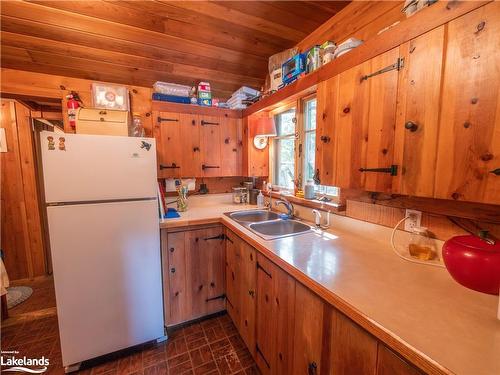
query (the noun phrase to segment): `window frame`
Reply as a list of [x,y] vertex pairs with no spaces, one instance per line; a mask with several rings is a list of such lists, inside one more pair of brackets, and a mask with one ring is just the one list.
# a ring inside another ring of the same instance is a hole
[[[294,173],[295,189],[297,186],[297,180],[301,189],[303,189],[307,181],[304,179],[305,165],[306,160],[305,156],[306,148],[305,149],[306,135],[309,133],[316,133],[317,129],[317,122],[315,130],[306,130],[306,103],[311,100],[318,99],[315,92],[293,100],[269,112],[269,115],[273,117],[280,114],[295,108],[295,132],[295,146],[294,150],[295,164]],[[271,172],[269,177],[272,183],[277,186],[284,191],[290,191],[290,187],[276,185],[275,183],[278,163],[276,163],[277,153],[274,140],[290,137],[290,135],[273,138],[270,143],[269,163]],[[336,195],[319,192],[321,185],[317,185],[316,194],[320,194],[327,197],[335,202],[341,201],[341,190],[336,186],[337,191]]]

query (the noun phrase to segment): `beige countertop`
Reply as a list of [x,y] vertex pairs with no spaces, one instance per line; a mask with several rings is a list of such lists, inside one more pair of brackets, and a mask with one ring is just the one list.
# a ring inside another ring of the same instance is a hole
[[[445,269],[410,263],[399,258],[391,250],[389,243],[390,229],[376,225],[336,215],[332,217],[331,229],[326,232],[321,231],[269,241],[264,240],[229,218],[221,215],[225,212],[246,207],[217,203],[217,199],[212,198],[198,208],[194,205],[177,223],[189,223],[216,217],[226,225],[235,230],[254,246],[302,282],[361,324],[367,322],[374,327],[373,333],[383,333],[389,341],[404,351],[408,349],[434,364],[435,368],[448,372],[470,375],[487,375],[500,374],[500,322],[497,318],[498,297],[473,291],[457,284]],[[354,311],[361,320],[355,318],[349,313]]]
[[[179,218],[167,219],[160,220],[160,228],[174,228],[186,226],[206,224],[220,222],[222,217],[223,213],[233,211],[255,209],[256,205],[236,204],[232,203],[232,194],[211,194],[209,195],[196,195],[188,197],[188,210],[184,212],[179,212],[180,216]],[[172,200],[175,198],[166,198]],[[175,205],[171,205],[170,207],[175,207]]]

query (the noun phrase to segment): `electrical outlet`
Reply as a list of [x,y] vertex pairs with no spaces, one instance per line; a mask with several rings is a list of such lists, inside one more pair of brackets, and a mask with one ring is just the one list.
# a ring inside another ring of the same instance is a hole
[[406,217],[410,217],[405,221],[405,225],[404,227],[405,231],[407,231],[412,232],[414,227],[420,227],[421,225],[422,212],[416,210],[406,209],[405,213]]

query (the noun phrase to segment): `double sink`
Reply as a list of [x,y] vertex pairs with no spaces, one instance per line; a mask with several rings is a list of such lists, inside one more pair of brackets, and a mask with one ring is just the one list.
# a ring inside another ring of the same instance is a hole
[[284,237],[306,233],[311,231],[311,227],[299,221],[290,219],[282,219],[277,213],[265,210],[249,210],[245,211],[239,211],[225,214],[242,225],[248,228],[257,235],[266,240],[271,240]]

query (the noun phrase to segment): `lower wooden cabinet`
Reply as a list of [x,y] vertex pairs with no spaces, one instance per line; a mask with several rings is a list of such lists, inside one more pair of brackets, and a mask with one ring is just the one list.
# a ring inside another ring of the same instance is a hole
[[292,374],[301,375],[307,374],[312,375],[322,374],[321,363],[322,363],[323,335],[325,331],[323,326],[324,322],[324,315],[326,306],[323,300],[300,283],[296,283],[295,304],[295,311],[294,318],[295,322],[294,333],[294,344],[293,367]]
[[266,258],[260,254],[257,254],[257,298],[256,329],[256,362],[263,375],[270,374],[292,374],[293,357],[295,300],[295,280]]
[[225,274],[224,270],[225,260],[224,232],[222,226],[204,228],[170,233],[162,229],[162,254],[165,310],[164,315],[166,325],[171,326],[225,309]]
[[[421,373],[417,369],[394,353],[367,331],[296,280],[230,230],[226,229],[225,262],[227,302],[227,310],[263,375],[285,374],[304,375],[390,375],[416,375]],[[172,305],[172,311],[183,311],[185,304]],[[177,233],[170,241],[179,241]],[[178,288],[178,284],[172,283],[172,287]]]
[[330,349],[329,364],[331,369],[329,373],[337,375],[348,375],[352,374],[363,375],[371,375],[375,373],[377,362],[377,350],[378,340],[339,311],[333,311],[332,316],[330,339]]
[[421,372],[396,354],[391,350],[381,343],[379,343],[378,348],[378,355],[377,368],[376,375],[419,375],[423,373]]
[[226,264],[227,280],[226,282],[228,311],[242,338],[250,352],[255,356],[255,332],[256,324],[255,320],[256,308],[256,249],[239,239],[233,232],[226,230]]

